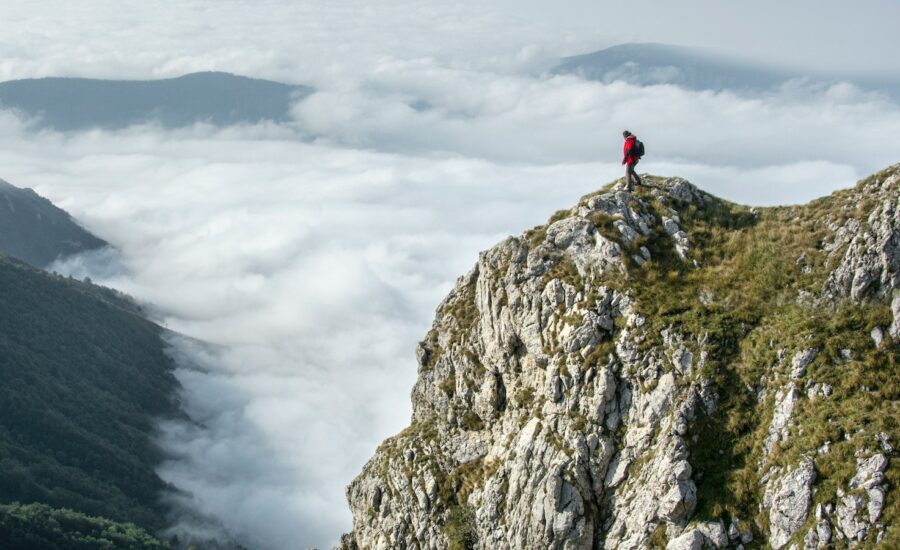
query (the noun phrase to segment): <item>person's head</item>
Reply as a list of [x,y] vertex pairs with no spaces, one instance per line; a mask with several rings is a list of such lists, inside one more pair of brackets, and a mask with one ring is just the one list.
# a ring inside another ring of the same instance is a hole
[[627,139],[628,137],[632,136],[632,133],[630,131],[626,130],[624,131],[623,132],[623,137]]

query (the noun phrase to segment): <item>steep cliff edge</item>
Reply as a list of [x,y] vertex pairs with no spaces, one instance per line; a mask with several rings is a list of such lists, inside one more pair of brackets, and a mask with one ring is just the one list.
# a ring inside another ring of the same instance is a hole
[[898,441],[900,308],[900,169],[899,164],[862,181],[856,187],[798,207],[757,208],[738,206],[708,195],[682,179],[644,178],[649,185],[629,194],[619,182],[581,199],[573,209],[557,212],[546,225],[508,239],[484,253],[439,306],[433,328],[418,348],[419,376],[412,393],[413,415],[410,427],[384,442],[347,491],[354,519],[353,531],[343,538],[344,548],[479,549],[747,548],[900,547],[894,445]]

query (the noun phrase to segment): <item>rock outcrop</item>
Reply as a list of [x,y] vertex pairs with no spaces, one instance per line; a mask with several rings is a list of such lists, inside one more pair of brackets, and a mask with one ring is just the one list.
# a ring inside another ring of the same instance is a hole
[[812,496],[812,485],[816,478],[816,474],[813,460],[808,458],[801,462],[798,466],[784,475],[777,478],[775,482],[766,484],[766,489],[763,499],[763,506],[768,512],[770,526],[769,531],[769,541],[772,547],[777,549],[785,546],[791,538],[805,522]]
[[[433,328],[418,347],[419,376],[412,393],[412,426],[384,442],[347,492],[354,519],[353,531],[343,538],[345,549],[461,549],[738,548],[757,543],[777,548],[821,548],[835,541],[876,543],[894,536],[882,519],[887,512],[896,398],[887,387],[895,374],[900,322],[900,223],[897,216],[900,167],[893,167],[848,190],[799,208],[751,209],[718,200],[681,179],[644,178],[649,185],[631,194],[618,183],[582,199],[574,208],[558,212],[548,224],[506,240],[484,253],[439,306]],[[857,410],[839,417],[840,402]]]

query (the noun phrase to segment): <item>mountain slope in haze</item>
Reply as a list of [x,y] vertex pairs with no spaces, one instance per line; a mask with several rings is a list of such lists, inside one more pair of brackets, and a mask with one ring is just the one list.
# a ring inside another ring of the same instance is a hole
[[279,122],[289,120],[289,110],[292,102],[310,93],[311,88],[217,72],[202,72],[170,79],[139,81],[121,81],[78,78],[49,78],[14,80],[0,83],[0,109],[12,109],[36,118],[38,127],[67,131],[95,128],[115,129],[137,124],[156,122],[166,127],[178,127],[204,122],[221,126],[269,120]]
[[59,258],[107,246],[106,242],[91,234],[75,223],[67,212],[55,206],[48,200],[40,196],[31,189],[24,189],[16,187],[6,181],[0,180],[0,254],[6,254],[38,267],[44,267]]
[[159,500],[163,491],[170,489],[154,472],[163,455],[153,442],[156,419],[178,415],[173,361],[166,355],[161,328],[143,317],[140,310],[127,298],[114,291],[41,271],[11,258],[0,255],[0,457],[0,503],[39,503],[138,525],[154,531],[166,525],[165,512]]
[[750,89],[755,90],[773,87],[790,79],[790,73],[776,71],[748,64],[739,64],[733,61],[714,57],[702,50],[661,44],[622,44],[592,53],[565,58],[552,71],[559,74],[576,74],[584,78],[608,83],[619,80],[638,85],[672,84],[694,90]]
[[713,54],[705,50],[672,45],[648,43],[631,43],[618,45],[595,52],[565,58],[550,71],[555,74],[574,74],[586,79],[608,83],[619,81],[641,86],[669,84],[692,90],[755,92],[769,91],[793,79],[803,79],[809,83],[828,85],[843,81],[851,82],[867,90],[884,92],[896,100],[900,99],[900,80],[869,77],[838,75],[828,75],[770,67]]
[[413,412],[410,427],[385,441],[347,489],[354,529],[342,541],[344,549],[637,549],[698,550],[702,548],[900,548],[900,472],[896,450],[900,434],[900,164],[858,182],[856,187],[800,206],[752,208],[723,201],[678,178],[642,177],[646,184],[629,193],[621,179],[553,215],[549,222],[487,249],[437,308],[435,323],[417,349],[418,378],[412,391]]

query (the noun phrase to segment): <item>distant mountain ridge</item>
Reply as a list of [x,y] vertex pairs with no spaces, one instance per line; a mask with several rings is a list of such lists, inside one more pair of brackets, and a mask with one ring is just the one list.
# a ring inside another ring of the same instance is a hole
[[312,93],[309,87],[246,77],[223,72],[198,72],[175,78],[156,80],[109,80],[53,77],[0,82],[0,110],[13,110],[34,118],[38,127],[66,131],[94,128],[116,129],[138,124],[156,122],[165,127],[179,127],[201,122],[222,126],[271,120],[277,122],[288,121],[291,102]]
[[105,241],[93,235],[75,223],[67,212],[57,207],[31,189],[20,188],[0,179],[0,254],[6,254],[37,267],[45,267],[56,259],[81,252],[100,248],[107,245]]
[[586,79],[608,83],[619,81],[641,86],[669,84],[692,90],[728,90],[750,92],[771,90],[793,79],[806,79],[810,82],[828,85],[841,81],[851,82],[867,90],[884,92],[896,100],[900,99],[900,78],[891,80],[840,75],[824,75],[816,72],[784,69],[732,58],[702,49],[655,43],[626,43],[590,53],[563,58],[550,72],[554,74],[574,74]]
[[776,71],[748,64],[742,64],[722,58],[716,58],[699,49],[661,44],[648,43],[644,44],[622,44],[591,53],[564,58],[560,64],[554,68],[554,73],[577,74],[587,79],[601,81],[607,83],[620,80],[639,85],[676,84],[691,89],[723,89],[727,88],[756,89],[773,86],[790,79],[792,75],[786,72]]

